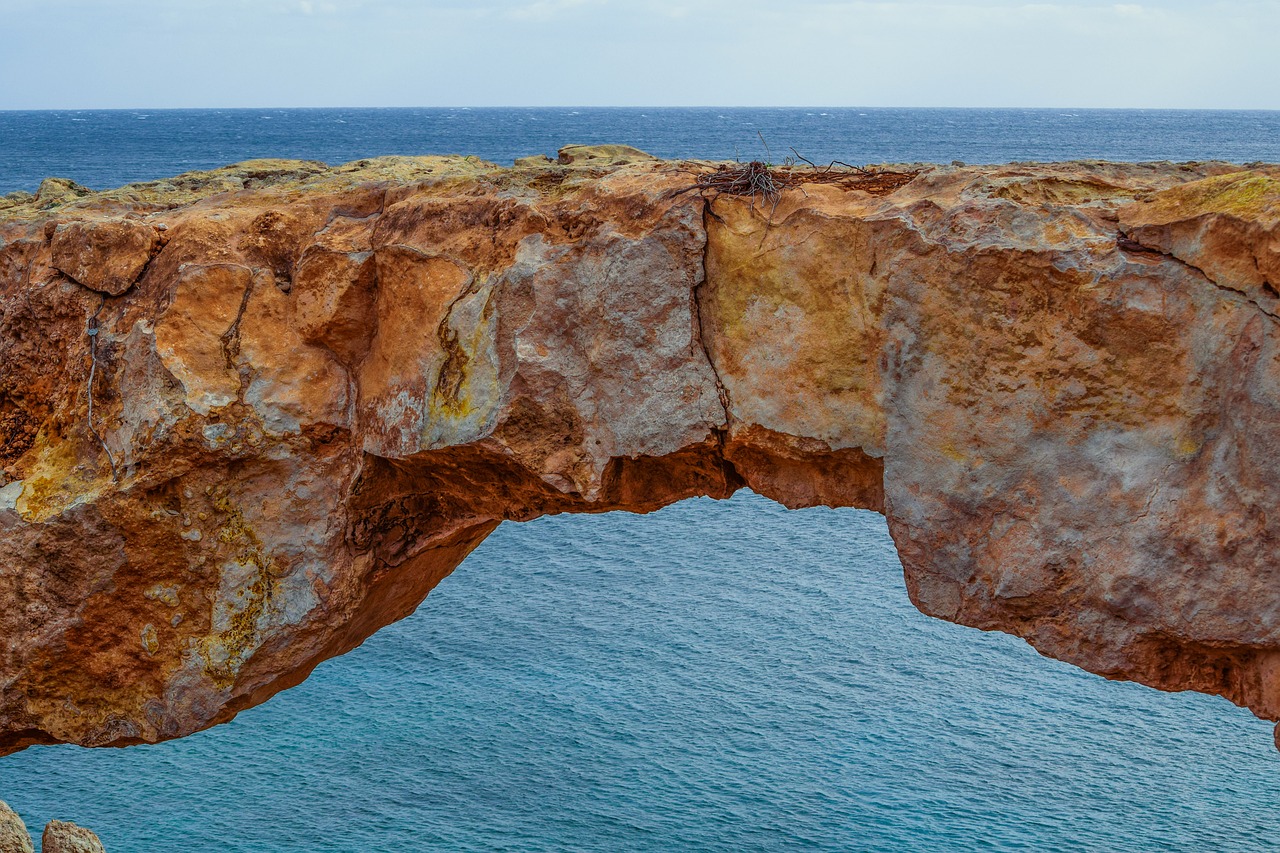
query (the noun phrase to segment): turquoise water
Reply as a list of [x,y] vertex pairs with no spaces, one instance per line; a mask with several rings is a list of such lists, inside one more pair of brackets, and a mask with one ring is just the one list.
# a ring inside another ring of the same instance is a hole
[[[1280,764],[1269,725],[1219,699],[1112,683],[1039,656],[1021,641],[929,620],[910,607],[883,518],[849,510],[787,510],[744,493],[728,502],[688,501],[649,516],[560,517],[501,527],[410,617],[319,669],[309,681],[223,726],[181,741],[120,751],[41,747],[0,760],[0,792],[36,829],[55,816],[94,827],[113,853],[450,851],[1035,850],[1140,851],[1270,850],[1280,835]],[[66,176],[98,189],[252,157],[283,156],[340,161],[386,153],[474,153],[499,162],[573,142],[625,142],[667,156],[782,158],[791,146],[815,160],[984,162],[1071,158],[1280,160],[1280,112],[812,109],[293,110],[0,113],[0,193],[34,188],[45,175]]]
[[650,515],[563,516],[501,526],[411,617],[381,632],[355,651],[321,666],[309,681],[223,726],[181,741],[117,751],[43,747],[0,760],[0,791],[31,825],[66,816],[96,828],[112,852],[207,851],[700,850],[1270,850],[1280,828],[1280,757],[1271,745],[1270,726],[1220,699],[1113,683],[1039,656],[1020,640],[929,620],[910,607],[882,517],[865,511],[789,510],[745,492],[730,501],[690,500]]

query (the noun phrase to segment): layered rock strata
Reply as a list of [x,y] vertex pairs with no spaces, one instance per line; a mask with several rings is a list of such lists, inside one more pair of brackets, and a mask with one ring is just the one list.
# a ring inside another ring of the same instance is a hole
[[1280,479],[1272,465],[1280,450],[1280,169],[1219,164],[1066,164],[928,168],[885,195],[813,182],[771,202],[687,191],[704,164],[659,162],[631,150],[574,148],[560,163],[526,159],[510,170],[469,158],[394,158],[338,166],[269,160],[96,194],[62,181],[0,204],[0,754],[43,742],[114,746],[176,738],[233,718],[410,611],[500,522],[562,512],[649,511],[695,494],[722,498],[745,486],[790,506],[855,506],[885,513],[914,603],[930,616],[1021,635],[1042,652],[1111,678],[1222,695],[1267,719],[1280,719]]

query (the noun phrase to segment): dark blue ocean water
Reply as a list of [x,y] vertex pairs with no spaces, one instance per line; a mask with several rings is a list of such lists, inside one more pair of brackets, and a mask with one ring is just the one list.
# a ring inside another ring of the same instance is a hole
[[[873,513],[816,509],[792,512],[745,492],[729,501],[690,500],[651,515],[565,516],[502,526],[410,618],[381,632],[349,655],[322,665],[309,681],[223,726],[178,742],[119,751],[42,747],[0,760],[0,794],[36,828],[55,816],[92,826],[112,853],[330,851],[651,851],[930,850],[1245,851],[1274,849],[1280,836],[1280,756],[1271,745],[1271,726],[1220,699],[1109,682],[1039,656],[1020,640],[929,620],[910,607],[883,519]],[[1280,160],[1280,113],[1213,113],[849,110],[309,111],[221,113],[0,113],[0,189],[33,188],[44,174],[65,175],[98,188],[257,155],[337,160],[382,153],[467,152],[502,161],[574,141],[621,141],[673,156],[758,156],[756,129],[817,159],[988,161],[1065,157]]]
[[800,108],[754,109],[707,108],[583,109],[393,109],[0,111],[0,193],[35,189],[45,176],[67,177],[98,190],[259,157],[291,157],[336,163],[383,154],[464,153],[507,164],[517,156],[553,152],[570,143],[624,142],[664,157],[783,160],[794,149],[819,162],[995,162],[1068,159],[1280,161],[1280,111],[1248,111]]

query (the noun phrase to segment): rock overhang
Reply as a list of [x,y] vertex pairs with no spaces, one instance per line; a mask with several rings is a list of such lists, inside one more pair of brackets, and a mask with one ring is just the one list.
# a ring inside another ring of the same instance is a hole
[[232,718],[409,611],[500,522],[560,512],[647,511],[695,494],[725,497],[744,485],[790,506],[858,506],[886,513],[915,604],[932,616],[1021,635],[1043,652],[1113,678],[1221,694],[1267,718],[1280,718],[1280,612],[1271,460],[1280,440],[1280,371],[1268,289],[1277,245],[1275,167],[1089,163],[920,168],[914,179],[881,195],[816,183],[783,194],[775,207],[688,191],[706,164],[663,162],[624,150],[575,147],[563,157],[504,169],[472,158],[382,158],[341,166],[269,160],[96,194],[63,192],[0,202],[0,464],[0,634],[0,751],[47,742],[118,745],[174,738]]

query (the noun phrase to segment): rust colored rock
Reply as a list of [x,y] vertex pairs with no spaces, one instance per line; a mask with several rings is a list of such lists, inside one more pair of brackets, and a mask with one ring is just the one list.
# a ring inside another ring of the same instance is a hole
[[[0,754],[40,743],[123,745],[186,736],[265,700],[413,609],[499,522],[562,512],[649,511],[690,496],[726,497],[745,485],[788,506],[860,506],[886,514],[915,604],[933,616],[1023,636],[1042,652],[1112,678],[1220,694],[1270,720],[1280,716],[1280,529],[1271,521],[1280,498],[1280,344],[1268,288],[1274,286],[1277,169],[1092,163],[929,168],[869,191],[813,182],[763,209],[751,199],[694,195],[689,174],[630,150],[565,148],[564,161],[504,169],[470,158],[380,158],[337,167],[270,160],[97,194],[11,201],[0,212],[0,630]],[[127,280],[148,245],[136,282],[103,301],[100,273]],[[91,345],[86,319],[97,313],[100,331]]]
[[75,281],[89,288],[111,296],[118,296],[132,287],[146,267],[159,243],[159,233],[152,225],[129,219],[103,219],[99,220],[78,221],[57,225],[51,241],[52,265]]
[[1274,317],[1280,309],[1280,180],[1271,175],[1245,172],[1219,176],[1171,189],[1143,204],[1129,206],[1121,212],[1121,223],[1126,236],[1142,247],[1175,258],[1198,270],[1218,286],[1239,290]]
[[74,823],[52,820],[46,826],[42,835],[42,853],[106,853],[103,845],[95,833]]
[[20,816],[5,803],[0,800],[0,853],[33,853],[33,846],[31,838],[25,825]]

